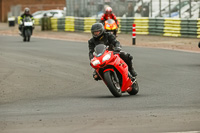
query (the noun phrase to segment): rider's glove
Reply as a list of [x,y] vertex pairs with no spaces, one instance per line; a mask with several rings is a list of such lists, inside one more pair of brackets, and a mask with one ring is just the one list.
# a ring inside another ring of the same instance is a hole
[[120,52],[121,51],[121,47],[114,47],[114,52]]

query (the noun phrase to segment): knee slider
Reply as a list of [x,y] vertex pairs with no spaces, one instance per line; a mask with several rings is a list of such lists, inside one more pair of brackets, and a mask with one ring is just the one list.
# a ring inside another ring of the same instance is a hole
[[128,53],[127,55],[130,60],[134,59],[133,58],[133,56]]

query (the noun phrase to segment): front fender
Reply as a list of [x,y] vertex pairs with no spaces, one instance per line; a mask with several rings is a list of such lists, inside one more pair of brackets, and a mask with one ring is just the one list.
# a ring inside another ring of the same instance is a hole
[[102,72],[104,73],[108,71],[110,71],[114,72],[114,69],[110,68],[106,69]]

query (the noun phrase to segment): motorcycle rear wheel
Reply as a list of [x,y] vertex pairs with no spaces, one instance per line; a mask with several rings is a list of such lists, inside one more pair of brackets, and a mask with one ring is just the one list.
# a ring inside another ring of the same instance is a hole
[[113,96],[117,97],[121,97],[122,95],[120,84],[116,82],[114,75],[115,74],[111,71],[108,71],[104,73],[104,79],[107,84],[106,84],[110,91],[113,95]]

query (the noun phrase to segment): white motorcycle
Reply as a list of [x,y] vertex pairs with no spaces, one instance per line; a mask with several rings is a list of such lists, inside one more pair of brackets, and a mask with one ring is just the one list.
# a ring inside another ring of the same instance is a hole
[[34,27],[34,22],[30,17],[26,17],[23,19],[22,30],[22,35],[24,43],[26,41],[28,41],[29,43]]

